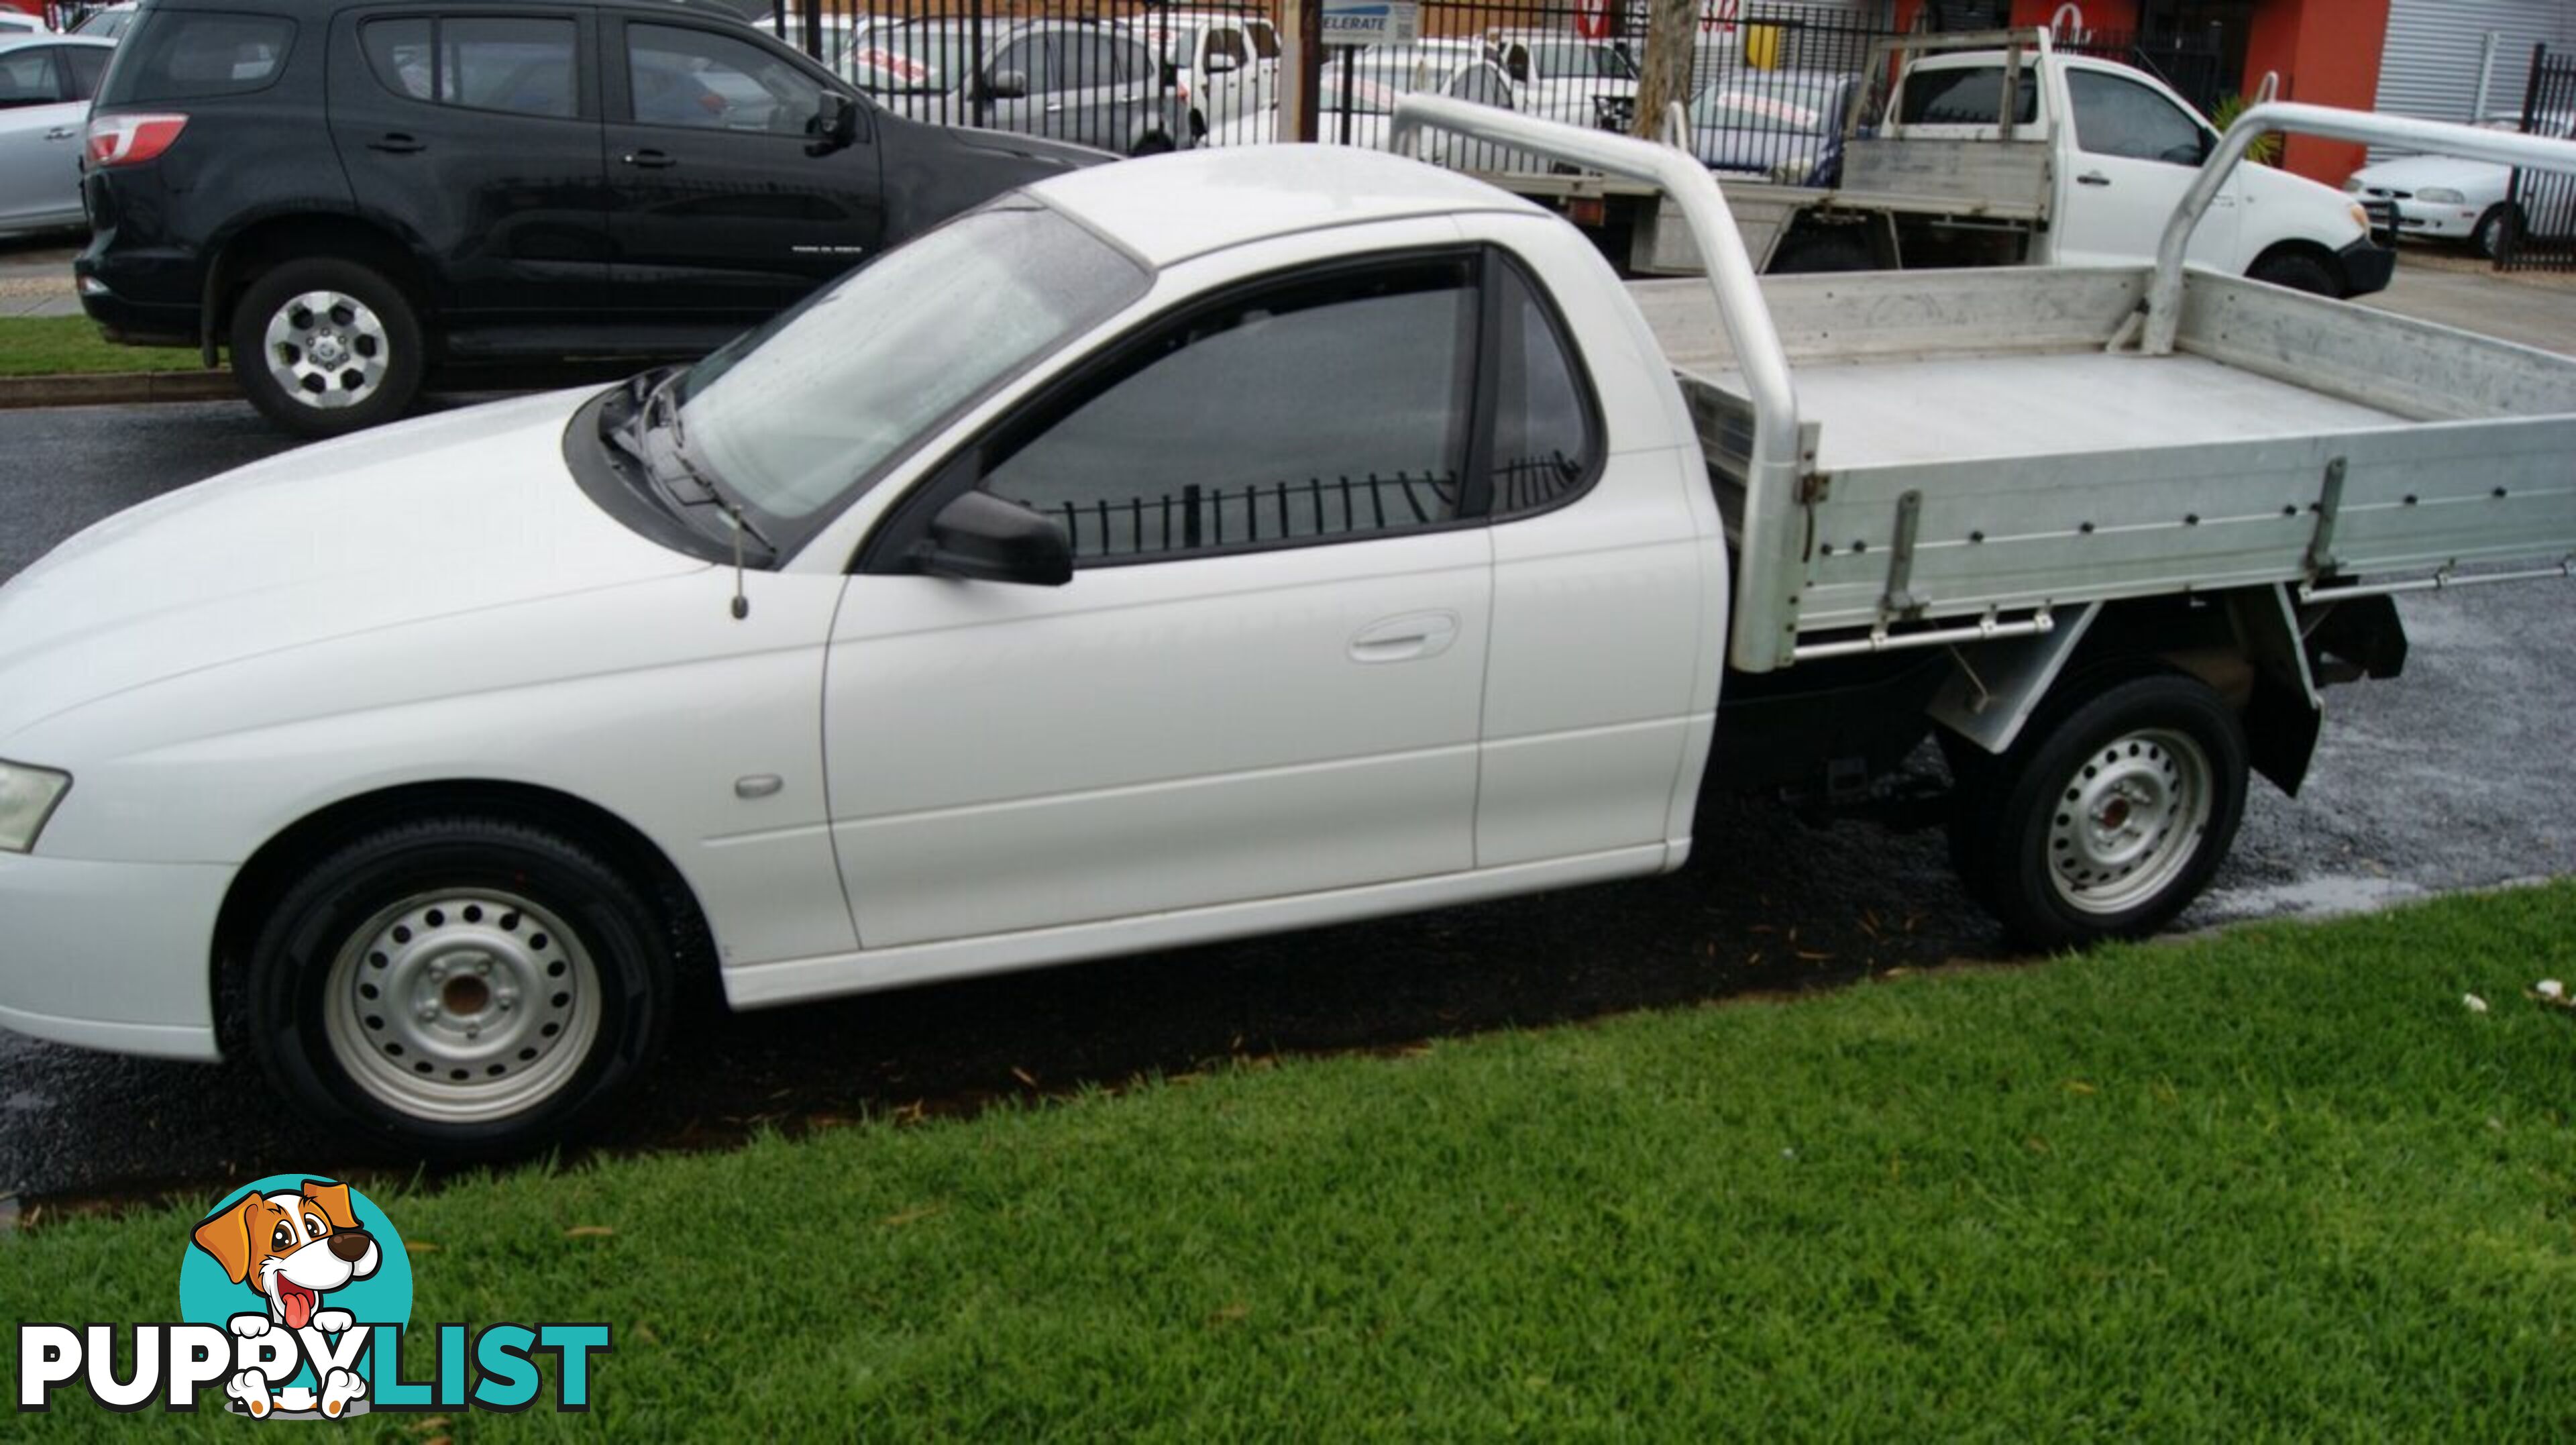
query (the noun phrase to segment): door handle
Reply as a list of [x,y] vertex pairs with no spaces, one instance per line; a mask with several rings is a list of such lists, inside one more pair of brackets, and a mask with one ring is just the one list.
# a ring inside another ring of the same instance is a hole
[[1050,114],[1060,114],[1065,108],[1063,102],[1051,102],[1044,107],[1045,113]]
[[1446,610],[1399,615],[1370,624],[1354,635],[1349,645],[1349,655],[1354,662],[1372,664],[1424,659],[1444,653],[1456,640],[1462,627],[1458,615]]
[[369,149],[387,153],[402,154],[416,153],[425,149],[425,143],[406,133],[387,133],[367,143]]
[[655,169],[668,168],[676,164],[676,159],[667,153],[652,148],[627,153],[621,158],[624,164],[645,169]]
[[80,130],[76,127],[57,127],[47,131],[44,138],[48,140],[61,140],[72,139],[78,136]]
[[2110,179],[2105,175],[2097,171],[2082,174],[2077,177],[2078,184],[2090,186],[2107,186],[2111,184]]

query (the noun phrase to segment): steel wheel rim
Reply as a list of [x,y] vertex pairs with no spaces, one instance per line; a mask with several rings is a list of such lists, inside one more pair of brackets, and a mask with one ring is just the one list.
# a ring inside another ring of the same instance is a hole
[[373,1099],[411,1117],[457,1125],[486,1122],[520,1114],[558,1093],[582,1067],[600,1030],[601,990],[598,970],[585,943],[556,914],[508,890],[477,887],[416,894],[380,911],[353,932],[333,960],[325,985],[325,1031],[333,1056],[350,1078]]
[[320,410],[343,409],[361,404],[381,390],[390,361],[390,344],[382,321],[366,304],[343,292],[315,289],[287,299],[272,315],[264,336],[268,373],[284,393],[301,404]]
[[2047,833],[2046,872],[2059,900],[2081,913],[2104,915],[2126,912],[2156,897],[2187,869],[2198,854],[2214,809],[2214,770],[2202,745],[2186,734],[2168,729],[2140,729],[2117,738],[2089,752],[2059,787]]

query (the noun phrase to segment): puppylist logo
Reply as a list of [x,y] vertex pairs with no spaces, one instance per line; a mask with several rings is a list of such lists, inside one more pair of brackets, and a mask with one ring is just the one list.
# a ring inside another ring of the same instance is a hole
[[258,1419],[340,1419],[373,1411],[524,1410],[537,1403],[546,1383],[534,1357],[555,1356],[555,1410],[574,1413],[590,1408],[592,1358],[611,1349],[605,1324],[440,1324],[432,1379],[407,1379],[401,1349],[412,1306],[411,1259],[390,1218],[362,1193],[336,1181],[292,1174],[266,1177],[227,1195],[181,1242],[178,1321],[130,1324],[21,1323],[18,1337],[19,1411],[40,1412],[80,1400],[122,1413],[150,1408],[192,1413],[210,1391],[219,1407]]

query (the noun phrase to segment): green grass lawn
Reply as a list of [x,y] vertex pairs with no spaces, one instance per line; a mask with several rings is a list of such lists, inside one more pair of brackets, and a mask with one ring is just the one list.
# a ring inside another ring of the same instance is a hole
[[62,374],[191,370],[202,370],[201,358],[194,348],[139,348],[110,344],[101,338],[96,324],[83,317],[35,317],[31,318],[0,318],[0,377]]
[[[2276,926],[2035,966],[1916,974],[1812,998],[1696,1008],[1428,1046],[1405,1056],[1284,1060],[942,1124],[858,1126],[721,1154],[522,1170],[385,1201],[417,1251],[417,1321],[610,1321],[617,1346],[594,1370],[596,1414],[377,1419],[388,1437],[1163,1439],[1659,1438],[2552,1440],[2576,1437],[2576,1020],[2523,996],[2540,977],[2576,978],[2576,883],[2315,926]],[[165,1318],[193,1211],[62,1221],[0,1245],[0,1299],[15,1320]],[[214,1415],[108,1417],[85,1404],[14,1421],[23,1436],[238,1432]]]

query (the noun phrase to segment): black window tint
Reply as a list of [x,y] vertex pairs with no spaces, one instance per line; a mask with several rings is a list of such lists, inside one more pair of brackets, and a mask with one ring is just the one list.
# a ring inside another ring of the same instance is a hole
[[53,57],[56,47],[28,47],[0,53],[0,109],[54,103],[61,99]]
[[440,20],[438,28],[436,94],[442,104],[542,117],[571,118],[579,112],[575,73],[576,26],[572,20],[465,17]]
[[1280,44],[1274,28],[1267,22],[1255,21],[1252,27],[1252,38],[1257,55],[1263,60],[1276,60],[1281,54]]
[[77,100],[93,98],[99,87],[111,50],[89,46],[68,46],[61,49],[60,58],[65,72],[60,78],[67,83],[67,99]]
[[394,93],[427,102],[435,97],[433,33],[432,22],[424,17],[370,21],[360,31],[361,48],[376,79]]
[[[1998,123],[2005,69],[1993,67],[1917,71],[1905,79],[1899,122],[1906,124],[1994,126]],[[2037,119],[2038,72],[2027,65],[2021,71],[2016,95],[2015,124],[2031,124]]]
[[1465,260],[1392,264],[1360,276],[1291,283],[1169,329],[1135,349],[1113,378],[988,471],[983,485],[996,495],[1035,508],[1067,527],[1080,562],[1161,557],[1211,548],[1349,539],[1447,522],[1458,514],[1476,293]]
[[1499,361],[1495,402],[1492,516],[1503,519],[1549,508],[1588,482],[1599,457],[1589,391],[1554,316],[1516,268],[1504,267],[1497,310],[1499,330],[1494,349]]
[[296,36],[295,24],[280,17],[191,10],[153,10],[143,13],[128,38],[119,47],[120,62],[110,68],[104,104],[150,103],[246,93],[264,89],[278,78]]
[[2206,133],[2170,101],[2146,87],[2120,77],[2081,70],[2070,70],[2067,75],[2078,146],[2087,153],[2189,165],[2199,165]]
[[732,37],[689,28],[631,23],[626,29],[633,116],[638,123],[802,135],[809,131],[820,110],[821,86],[797,68],[757,45]]

